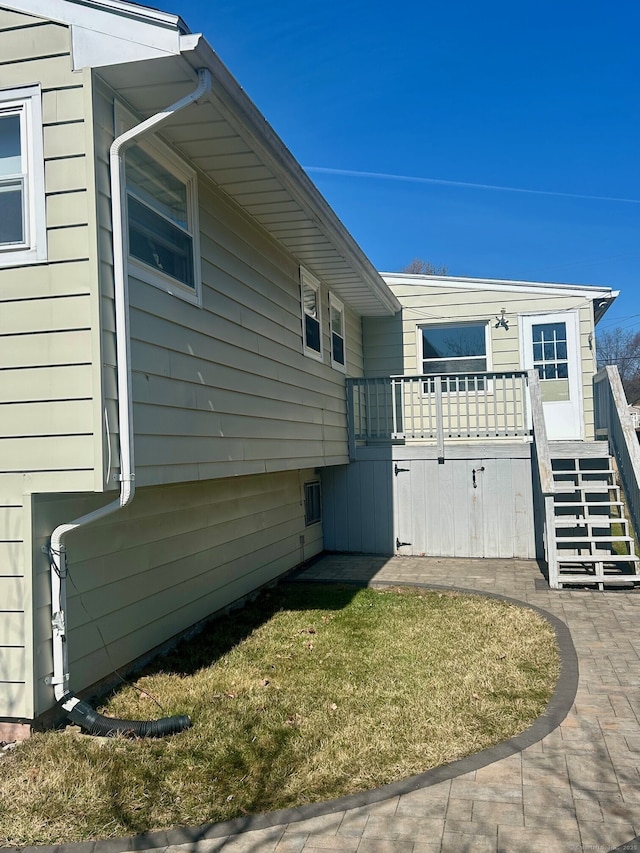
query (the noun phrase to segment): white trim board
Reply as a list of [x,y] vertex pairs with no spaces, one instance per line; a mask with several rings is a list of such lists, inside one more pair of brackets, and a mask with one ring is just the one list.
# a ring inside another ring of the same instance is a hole
[[608,287],[589,285],[579,285],[511,280],[501,280],[457,277],[391,273],[381,272],[381,276],[388,285],[415,285],[467,289],[488,290],[509,292],[539,293],[543,291],[546,295],[569,296],[579,296],[591,299],[615,299],[620,292]]

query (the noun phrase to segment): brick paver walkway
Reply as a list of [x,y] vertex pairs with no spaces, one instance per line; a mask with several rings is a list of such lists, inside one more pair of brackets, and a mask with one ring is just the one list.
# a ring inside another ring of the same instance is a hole
[[369,582],[408,582],[457,587],[503,594],[539,606],[561,618],[568,626],[579,656],[580,677],[575,703],[559,727],[523,751],[456,778],[361,807],[235,835],[158,848],[166,853],[318,853],[335,850],[344,853],[557,853],[640,849],[634,840],[640,833],[640,592],[554,591],[544,588],[539,567],[532,561],[326,556],[303,572],[300,578]]

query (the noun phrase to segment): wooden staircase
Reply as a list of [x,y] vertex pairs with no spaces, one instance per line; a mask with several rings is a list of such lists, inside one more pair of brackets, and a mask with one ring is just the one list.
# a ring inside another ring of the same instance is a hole
[[[596,586],[600,590],[607,586],[632,586],[640,583],[639,558],[636,554],[633,532],[625,515],[625,510],[607,442],[550,442],[549,447],[554,485],[553,504],[554,541],[555,548],[550,549],[550,584],[557,588],[580,585]],[[554,551],[555,566],[551,565]]]

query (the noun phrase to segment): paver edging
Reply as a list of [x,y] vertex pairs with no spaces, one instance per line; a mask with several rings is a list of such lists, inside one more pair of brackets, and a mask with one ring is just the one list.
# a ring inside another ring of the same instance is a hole
[[612,850],[608,853],[640,853],[640,836],[637,837]]
[[[361,807],[437,784],[478,769],[517,753],[536,743],[559,726],[572,707],[578,687],[578,658],[568,627],[562,620],[538,606],[497,593],[444,585],[390,581],[378,581],[371,583],[339,580],[340,586],[413,587],[462,593],[496,599],[535,611],[551,624],[556,634],[560,660],[560,673],[556,687],[544,713],[523,732],[504,742],[450,763],[377,788],[332,800],[192,827],[181,827],[129,837],[55,845],[47,845],[18,848],[0,848],[3,853],[121,853],[125,851],[157,849],[268,828]],[[303,579],[289,576],[288,580],[309,583],[335,583],[335,581]]]

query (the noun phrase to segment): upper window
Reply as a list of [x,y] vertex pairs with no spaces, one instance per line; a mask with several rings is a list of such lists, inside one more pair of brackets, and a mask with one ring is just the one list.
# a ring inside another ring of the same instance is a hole
[[444,374],[443,391],[469,391],[485,389],[485,378],[476,375],[487,371],[487,348],[488,324],[483,322],[452,325],[439,325],[420,327],[419,332],[422,363],[421,368],[423,374]]
[[[155,140],[145,139],[127,149],[125,156],[127,226],[128,247],[130,267],[136,277],[193,302],[199,302],[200,277],[197,201],[197,181],[195,172],[166,146]],[[121,122],[118,132],[135,123],[135,119],[119,109]]]
[[301,283],[303,318],[303,350],[306,355],[321,361],[323,357],[322,352],[322,334],[320,288],[320,282],[305,270],[301,268]]
[[37,262],[46,259],[46,235],[44,181],[44,161],[42,143],[41,95],[39,85],[10,90],[0,90],[0,265],[5,266]]
[[330,317],[331,347],[331,356],[332,366],[342,371],[346,371],[345,336],[344,324],[345,326],[344,309],[343,304],[330,293],[329,301]]

